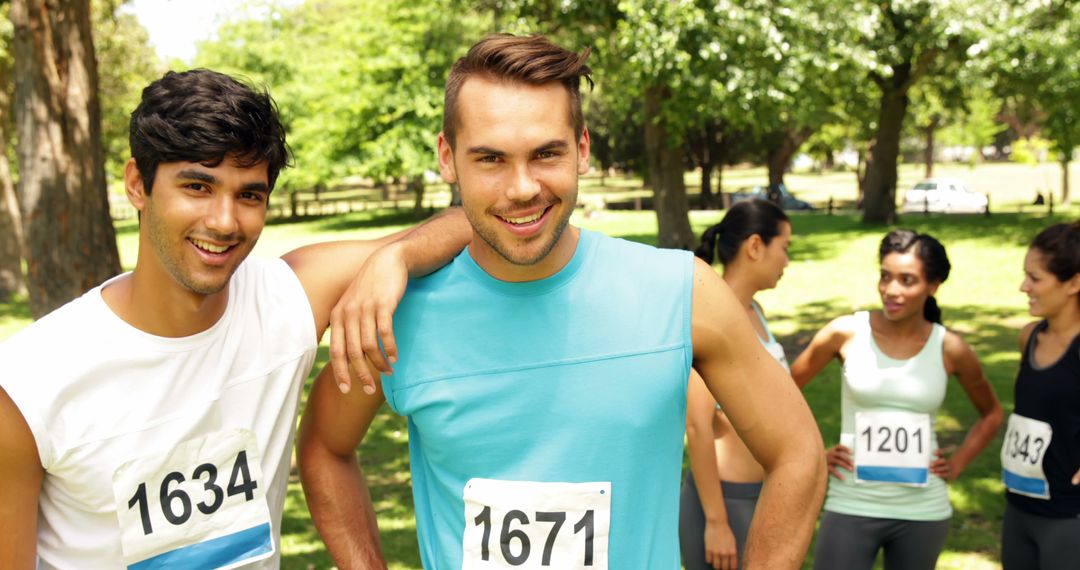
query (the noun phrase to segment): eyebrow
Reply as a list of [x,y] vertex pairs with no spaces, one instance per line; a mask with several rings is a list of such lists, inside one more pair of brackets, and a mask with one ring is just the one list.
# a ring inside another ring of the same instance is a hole
[[[556,139],[545,143],[532,150],[530,154],[536,154],[542,152],[554,150],[564,150],[570,147],[565,140]],[[468,148],[466,153],[471,155],[476,154],[503,157],[509,153],[482,145]]]
[[[194,169],[187,169],[177,172],[177,178],[184,180],[194,180],[210,184],[219,184],[220,180],[212,174],[202,171]],[[270,186],[264,182],[248,182],[241,186],[241,191],[248,191],[270,193]]]
[[216,184],[220,181],[213,175],[203,171],[192,169],[186,169],[178,172],[176,176],[181,179],[195,180],[212,184]]

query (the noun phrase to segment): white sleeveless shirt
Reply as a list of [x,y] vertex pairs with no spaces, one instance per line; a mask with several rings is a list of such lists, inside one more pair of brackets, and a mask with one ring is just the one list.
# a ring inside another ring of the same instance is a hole
[[[937,439],[932,430],[937,413],[945,397],[948,378],[944,362],[943,344],[946,332],[945,326],[935,323],[922,349],[913,357],[901,360],[892,358],[882,352],[873,338],[869,311],[855,312],[855,333],[845,357],[842,373],[841,406],[842,412],[841,443],[851,449],[855,449],[856,433],[856,412],[892,410],[928,414],[930,423],[929,450],[938,449]],[[882,483],[857,483],[852,472],[838,468],[844,475],[844,481],[830,476],[824,510],[850,515],[904,520],[931,521],[948,519],[952,513],[946,485],[942,479],[931,473],[927,485],[919,487]]]
[[262,550],[233,559],[276,569],[279,563],[278,543],[301,386],[312,366],[317,347],[311,308],[299,280],[283,261],[247,259],[230,279],[228,305],[222,318],[206,331],[184,338],[162,338],[142,332],[117,317],[104,302],[99,286],[35,323],[0,346],[1,384],[17,405],[31,428],[46,473],[39,500],[38,568],[145,568],[168,562],[181,567],[205,567],[219,564],[197,556],[212,544],[227,552],[256,546]]

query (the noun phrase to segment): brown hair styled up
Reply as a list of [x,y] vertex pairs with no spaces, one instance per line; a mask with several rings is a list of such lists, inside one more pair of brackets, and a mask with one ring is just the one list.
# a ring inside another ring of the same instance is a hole
[[583,76],[592,89],[591,69],[585,63],[592,49],[586,48],[580,55],[556,45],[542,35],[520,36],[509,34],[496,34],[487,37],[472,46],[467,54],[454,63],[446,83],[444,101],[443,133],[450,146],[454,146],[456,131],[459,125],[456,109],[460,90],[467,79],[473,76],[536,85],[559,82],[566,88],[570,96],[570,116],[576,138],[580,140],[584,127],[584,120],[581,107],[580,81]]

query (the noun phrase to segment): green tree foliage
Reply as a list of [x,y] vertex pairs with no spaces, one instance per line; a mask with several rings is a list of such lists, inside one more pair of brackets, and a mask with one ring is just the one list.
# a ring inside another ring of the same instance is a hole
[[1068,167],[1075,149],[1080,143],[1080,128],[1076,125],[1080,117],[1080,14],[1080,2],[1065,0],[1048,0],[1022,6],[996,37],[994,55],[997,73],[997,92],[1003,97],[1009,97],[1018,114],[1032,117],[1042,128],[1043,136],[1049,140],[1062,166],[1062,202],[1070,201]]
[[292,9],[273,9],[267,18],[234,22],[221,29],[218,40],[201,44],[196,64],[250,77],[267,85],[280,105],[298,167],[283,174],[282,185],[287,188],[306,188],[333,183],[349,175],[360,175],[381,183],[407,181],[420,197],[425,173],[437,171],[435,140],[441,128],[443,86],[451,65],[482,32],[486,19],[464,13],[452,0],[424,2],[417,0],[331,0],[307,3]]
[[998,16],[982,0],[888,0],[880,2],[866,0],[848,4],[847,10],[850,35],[846,43],[851,46],[851,56],[878,88],[878,110],[873,145],[864,183],[864,220],[872,222],[889,222],[895,220],[897,169],[901,132],[909,109],[910,92],[915,85],[928,76],[954,73],[971,54],[973,48]]
[[123,166],[129,156],[128,129],[130,115],[140,100],[142,88],[164,72],[163,66],[149,43],[148,34],[134,16],[119,9],[123,3],[112,0],[94,0],[93,5],[94,46],[98,62],[99,76],[99,94],[101,105],[102,134],[106,163],[106,176],[113,181],[122,178]]

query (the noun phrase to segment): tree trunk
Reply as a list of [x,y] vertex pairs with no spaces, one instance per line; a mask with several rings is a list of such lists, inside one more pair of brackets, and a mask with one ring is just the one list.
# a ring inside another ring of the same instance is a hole
[[794,155],[813,132],[811,129],[804,128],[799,130],[788,128],[773,139],[777,142],[767,149],[766,163],[768,168],[769,188],[776,188],[784,184],[784,177]]
[[6,149],[7,133],[3,126],[4,118],[0,116],[0,303],[9,302],[13,294],[24,294],[26,290],[21,267],[23,246],[24,246],[19,205],[11,178],[11,172]]
[[[14,188],[7,150],[7,144],[11,137],[11,102],[9,89],[11,78],[10,60],[0,59],[0,303],[8,303],[14,294],[24,294],[26,290],[21,266],[24,241],[22,232],[21,213]],[[4,45],[0,49],[9,50],[10,46]]]
[[908,104],[907,90],[892,88],[889,81],[882,86],[881,105],[875,142],[867,168],[864,192],[864,222],[879,223],[893,223],[896,219],[896,204],[897,164],[901,131]]
[[1068,152],[1062,151],[1061,155],[1062,177],[1062,194],[1061,205],[1067,205],[1070,200],[1069,175],[1069,157],[1073,151],[1070,148]]
[[409,178],[407,185],[407,189],[413,193],[415,198],[413,212],[415,217],[420,218],[424,216],[423,200],[425,189],[423,174],[420,174]]
[[939,121],[936,117],[925,126],[925,147],[924,151],[925,173],[924,178],[933,178],[935,145],[935,134]]
[[708,156],[701,164],[701,191],[699,197],[699,207],[702,209],[711,209],[714,205],[716,201],[711,182],[712,172],[715,168],[711,156]]
[[23,214],[31,311],[36,319],[121,271],[113,227],[109,213],[101,135],[101,115],[98,98],[98,78],[91,34],[89,0],[12,0],[11,17],[14,28],[16,132],[18,136],[17,153],[21,168],[18,189]]
[[666,122],[661,113],[662,106],[669,96],[669,87],[654,85],[647,88],[645,96],[645,142],[646,158],[649,170],[649,181],[654,193],[654,207],[658,220],[658,243],[660,247],[690,249],[696,244],[689,221],[688,212],[689,208],[683,176],[682,144],[671,145]]

